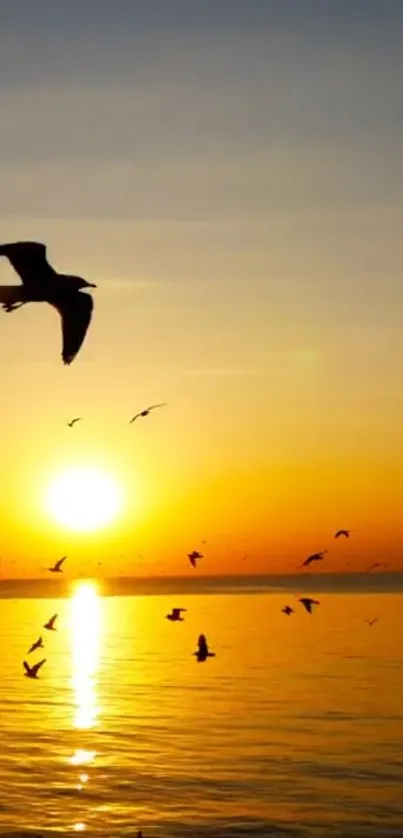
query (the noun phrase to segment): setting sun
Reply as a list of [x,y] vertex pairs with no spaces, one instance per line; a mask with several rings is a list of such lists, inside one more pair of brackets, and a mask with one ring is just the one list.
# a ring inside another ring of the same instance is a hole
[[98,529],[106,526],[116,517],[122,504],[121,492],[113,477],[107,473],[95,468],[83,467],[76,467],[64,472],[51,482],[47,492],[46,505],[51,514],[57,522],[73,530],[80,531],[89,531]]

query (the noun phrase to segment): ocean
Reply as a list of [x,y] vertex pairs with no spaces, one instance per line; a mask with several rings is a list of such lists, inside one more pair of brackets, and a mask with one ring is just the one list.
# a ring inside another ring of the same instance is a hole
[[[145,838],[239,838],[243,836],[352,836],[403,836],[403,576],[383,573],[351,576],[252,577],[180,580],[53,580],[0,582],[0,632],[2,643],[0,662],[0,834],[4,836],[77,835],[128,838],[141,829]],[[217,656],[199,664],[192,654],[202,631]],[[46,658],[37,681],[23,677],[23,659],[34,662]],[[296,599],[303,591],[321,602],[309,616]],[[183,623],[170,623],[164,616],[174,607],[187,608]],[[26,650],[41,634],[46,647],[28,655]],[[57,632],[50,632],[41,627],[55,612]],[[280,612],[285,603],[296,608],[290,618]]]

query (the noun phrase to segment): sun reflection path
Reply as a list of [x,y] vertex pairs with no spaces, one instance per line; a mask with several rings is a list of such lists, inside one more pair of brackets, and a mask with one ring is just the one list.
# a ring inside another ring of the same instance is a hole
[[73,595],[71,602],[72,657],[73,669],[72,682],[75,694],[75,712],[73,724],[76,729],[90,729],[96,725],[99,709],[97,705],[96,684],[96,674],[99,667],[101,623],[101,603],[96,586],[92,583],[82,582],[78,586]]

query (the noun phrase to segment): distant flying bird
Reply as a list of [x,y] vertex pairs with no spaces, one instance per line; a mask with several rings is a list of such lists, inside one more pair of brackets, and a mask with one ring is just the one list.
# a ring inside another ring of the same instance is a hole
[[335,533],[334,538],[336,539],[343,535],[344,536],[348,539],[350,535],[350,531],[348,530],[342,529],[340,530],[339,530]]
[[158,404],[152,405],[140,412],[134,415],[130,421],[129,424],[133,423],[136,419],[147,416],[153,410],[157,408],[159,408],[166,405],[166,403],[162,403]]
[[56,614],[49,619],[47,623],[45,623],[43,627],[51,631],[55,631],[57,630],[54,625],[58,615]]
[[0,255],[8,258],[11,264],[22,280],[22,286],[0,286],[0,301],[4,310],[10,312],[29,302],[47,302],[59,312],[61,319],[63,343],[62,354],[63,362],[68,365],[73,361],[82,345],[92,316],[93,300],[89,295],[81,293],[83,289],[97,287],[79,276],[57,273],[46,260],[46,245],[36,242],[24,241],[0,245]]
[[379,619],[376,617],[371,620],[366,620],[366,621],[371,628],[377,621]]
[[209,657],[215,657],[215,653],[209,651],[207,642],[206,638],[204,634],[200,634],[198,640],[198,650],[192,654],[197,657],[197,662],[203,662]]
[[386,567],[386,563],[376,562],[375,561],[368,569],[369,571],[377,568],[378,567]]
[[325,551],[318,552],[307,557],[307,559],[303,562],[301,566],[309,566],[312,562],[319,561],[323,560],[325,552],[327,554],[327,550],[323,550]]
[[43,646],[44,646],[42,637],[40,636],[36,642],[32,644],[28,651],[28,655],[29,654],[39,648],[43,648]]
[[315,605],[319,605],[320,603],[321,602],[315,600],[308,597],[303,597],[299,599],[299,601],[310,615],[312,612],[312,606]]
[[67,424],[71,429],[74,425],[74,424],[80,421],[81,421],[82,417],[77,417],[75,418],[74,418],[70,421],[67,422]]
[[188,558],[192,567],[196,568],[196,560],[203,558],[203,554],[195,550],[188,554]]
[[187,611],[187,609],[181,608],[172,608],[172,609],[171,613],[166,615],[166,619],[170,620],[171,621],[183,621],[183,617],[181,617],[181,613]]
[[294,609],[288,605],[287,605],[281,609],[283,613],[289,616],[290,615],[293,613],[294,613]]
[[49,571],[54,573],[58,572],[62,572],[62,566],[65,561],[66,561],[67,557],[68,556],[64,556],[56,562],[52,567],[48,568]]
[[29,678],[36,679],[39,670],[46,661],[46,659],[42,659],[42,660],[38,662],[31,667],[29,665],[24,659],[23,664],[25,670],[24,675]]

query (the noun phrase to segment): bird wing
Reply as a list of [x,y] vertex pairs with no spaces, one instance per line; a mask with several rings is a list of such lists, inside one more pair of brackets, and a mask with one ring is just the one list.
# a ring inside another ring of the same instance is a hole
[[28,284],[35,282],[47,270],[52,270],[46,258],[46,247],[43,243],[28,242],[19,242],[0,245],[0,256],[4,256],[8,258],[15,271],[18,273],[23,283]]
[[67,557],[66,555],[56,562],[54,567],[59,570],[61,568]]
[[27,662],[25,661],[23,661],[23,665],[26,672],[28,673],[30,672],[30,668]]
[[46,659],[43,659],[37,663],[32,667],[32,671],[34,675],[35,675],[46,661]]
[[130,423],[132,423],[142,414],[138,413],[134,415],[130,421]]
[[53,627],[56,619],[57,618],[57,614],[56,614],[48,621],[48,625]]
[[93,301],[92,297],[86,294],[76,293],[69,298],[65,297],[57,302],[52,301],[52,305],[57,309],[61,317],[62,324],[63,346],[62,354],[63,362],[67,365],[71,363],[74,359],[82,345],[91,319],[93,307]]
[[148,411],[164,406],[166,406],[166,403],[162,403],[158,404],[152,405],[147,408]]

